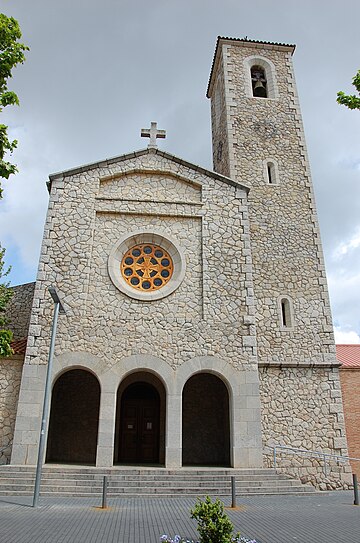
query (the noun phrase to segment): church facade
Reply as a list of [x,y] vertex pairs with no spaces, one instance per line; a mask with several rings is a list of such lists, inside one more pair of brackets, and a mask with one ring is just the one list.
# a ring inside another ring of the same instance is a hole
[[[47,287],[54,286],[67,313],[58,318],[46,462],[89,464],[104,467],[119,465],[201,466],[258,467],[271,465],[274,444],[346,455],[347,449],[339,375],[317,216],[292,63],[295,46],[218,37],[207,94],[211,101],[214,172],[192,164],[157,148],[156,136],[164,137],[152,126],[149,148],[49,176],[50,199],[35,290],[15,425],[11,464],[36,464],[53,305]],[[298,474],[317,485],[324,481],[323,469],[317,461],[299,459]],[[336,478],[344,483],[348,478],[347,469],[335,466]],[[282,454],[277,466],[288,466],[289,456]]]

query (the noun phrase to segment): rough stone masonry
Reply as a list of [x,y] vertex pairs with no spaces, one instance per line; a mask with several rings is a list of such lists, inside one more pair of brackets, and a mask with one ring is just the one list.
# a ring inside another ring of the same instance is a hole
[[[50,175],[50,198],[36,284],[17,413],[11,462],[15,464],[35,464],[53,305],[46,289],[54,284],[67,312],[59,320],[54,367],[47,461],[81,461],[83,450],[94,451],[85,461],[101,467],[127,463],[164,465],[172,469],[187,465],[225,465],[235,467],[261,467],[272,463],[272,446],[279,445],[345,455],[347,448],[338,369],[317,216],[292,65],[294,46],[218,38],[208,89],[212,117],[214,173],[158,149],[156,142],[146,149]],[[278,467],[322,488],[343,487],[349,483],[349,466],[330,461],[325,471],[322,460],[282,453],[278,457]],[[78,408],[68,403],[65,382],[81,389]],[[56,444],[58,435],[69,445],[64,453]],[[61,419],[61,413],[71,413],[71,426]],[[212,440],[215,433],[222,436],[221,442]]]

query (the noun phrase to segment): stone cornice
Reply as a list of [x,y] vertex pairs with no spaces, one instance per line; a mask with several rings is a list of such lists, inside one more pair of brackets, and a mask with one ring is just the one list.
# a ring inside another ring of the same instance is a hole
[[[200,166],[193,164],[167,152],[157,149],[145,149],[107,159],[97,162],[87,164],[71,169],[59,172],[49,175],[49,181],[47,185],[50,193],[52,181],[61,180],[66,177],[86,172],[92,169],[101,168],[105,168],[117,162],[120,162],[143,156],[149,154],[158,155],[180,165],[206,176],[223,182],[234,187],[243,189],[247,193],[249,192],[250,188],[245,185],[225,176],[206,169]],[[146,172],[149,173],[149,168],[145,168]],[[154,169],[155,174],[158,168]]]

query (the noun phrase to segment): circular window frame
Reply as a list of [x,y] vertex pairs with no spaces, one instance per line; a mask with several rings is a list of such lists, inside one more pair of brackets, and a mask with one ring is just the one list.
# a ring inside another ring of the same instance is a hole
[[[145,231],[141,230],[127,233],[118,240],[111,251],[108,260],[108,270],[110,278],[116,288],[129,297],[137,300],[148,301],[155,301],[167,297],[179,287],[184,278],[186,269],[184,252],[176,240],[159,231]],[[138,290],[129,285],[122,276],[121,269],[121,264],[124,254],[134,246],[145,243],[154,244],[164,249],[171,257],[173,264],[173,271],[171,279],[160,289],[149,292]]]

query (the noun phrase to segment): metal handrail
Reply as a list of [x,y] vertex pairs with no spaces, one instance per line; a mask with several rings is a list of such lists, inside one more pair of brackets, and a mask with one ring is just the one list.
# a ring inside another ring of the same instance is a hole
[[309,456],[318,457],[322,458],[324,461],[324,473],[327,477],[327,470],[326,459],[334,458],[337,462],[356,461],[360,461],[360,458],[351,457],[342,455],[337,455],[321,452],[323,451],[309,451],[304,449],[300,449],[295,447],[277,445],[271,448],[273,449],[274,468],[276,468],[277,455],[276,452],[277,449],[288,451],[294,453],[298,453]]

